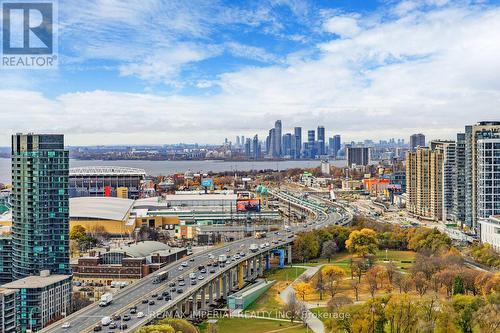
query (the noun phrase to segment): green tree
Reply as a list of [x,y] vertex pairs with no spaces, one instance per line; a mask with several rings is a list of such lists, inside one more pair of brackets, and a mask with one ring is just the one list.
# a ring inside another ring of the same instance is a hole
[[154,325],[150,325],[142,327],[135,331],[135,333],[176,333],[176,332],[173,327],[167,324],[156,324]]
[[463,281],[460,275],[456,276],[455,277],[453,283],[453,295],[462,294],[464,294],[465,290],[464,289]]
[[480,298],[474,296],[468,295],[462,295],[458,294],[458,295],[453,296],[452,302],[452,306],[455,311],[456,315],[456,323],[457,325],[463,333],[472,333],[473,324],[473,320],[475,313],[480,307],[482,302]]
[[294,247],[294,253],[299,261],[305,262],[313,258],[317,258],[319,253],[320,245],[317,238],[313,234],[309,232],[307,233],[303,233],[299,234],[293,245]]

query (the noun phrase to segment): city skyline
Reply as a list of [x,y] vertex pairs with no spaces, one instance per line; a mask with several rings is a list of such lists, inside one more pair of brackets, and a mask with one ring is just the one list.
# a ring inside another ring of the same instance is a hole
[[[261,139],[272,121],[282,119],[285,128],[298,125],[305,129],[316,128],[318,123],[342,135],[345,141],[368,138],[406,137],[410,134],[424,132],[429,139],[452,139],[464,123],[495,119],[500,81],[494,74],[500,66],[495,32],[500,30],[500,12],[497,1],[478,2],[434,1],[401,1],[388,3],[383,1],[341,2],[335,7],[322,2],[272,1],[255,4],[239,2],[194,3],[152,2],[136,5],[105,4],[95,0],[76,5],[68,1],[59,1],[59,68],[54,70],[4,70],[0,90],[2,101],[0,146],[7,146],[13,128],[20,132],[65,133],[68,145],[133,143],[142,144],[192,142],[201,136],[206,143],[220,143],[220,124],[226,124],[227,137],[234,137],[240,133],[258,134]],[[446,21],[446,33],[438,33],[444,26]]]

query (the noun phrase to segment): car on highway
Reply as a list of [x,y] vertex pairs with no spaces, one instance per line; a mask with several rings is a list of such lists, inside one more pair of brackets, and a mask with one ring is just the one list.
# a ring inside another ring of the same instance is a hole
[[121,330],[126,330],[128,327],[129,326],[125,323],[123,323],[119,325],[118,324],[118,328]]
[[182,262],[181,266],[186,267],[188,267],[188,262],[184,261],[185,262]]
[[199,277],[198,275],[198,280],[203,280],[204,278],[203,274],[202,276],[201,274]]
[[196,285],[197,283],[196,277],[195,279],[192,279],[191,281],[191,285]]
[[204,267],[201,271],[200,269],[200,273],[205,274],[206,274],[207,271]]
[[178,285],[182,287],[183,286],[185,286],[185,282],[184,281],[180,281]]
[[177,291],[178,294],[180,294],[184,292],[182,288],[178,288]]
[[98,332],[102,330],[102,327],[99,325],[98,325],[94,327],[93,330],[94,332]]
[[107,326],[111,324],[112,323],[112,319],[108,316],[106,316],[101,319],[101,325],[103,326]]
[[184,281],[184,276],[180,276],[176,279],[179,281]]
[[194,258],[190,258],[189,260],[190,262],[194,262],[196,260]]
[[155,305],[155,301],[154,300],[150,300],[148,303],[148,305]]
[[212,269],[211,268],[209,272],[213,274],[214,273],[217,271],[213,268]]
[[158,295],[156,298],[156,300],[160,301],[164,299],[165,298],[161,295]]
[[137,308],[136,307],[132,307],[132,309],[131,307],[129,311],[130,313],[131,314],[136,314],[137,312]]
[[143,312],[138,312],[136,316],[138,318],[143,318],[145,316]]
[[123,321],[127,321],[131,320],[131,316],[127,314],[126,313],[123,317]]
[[60,327],[64,329],[69,328],[71,327],[71,323],[70,322],[66,322]]
[[147,299],[143,299],[142,302],[142,304],[146,304],[150,301]]
[[175,287],[176,283],[175,281],[171,281],[169,284],[169,287]]
[[175,292],[177,288],[174,286],[175,287],[171,287],[170,290],[171,292]]
[[183,266],[179,266],[178,269],[179,271],[183,271],[184,267]]
[[114,322],[112,322],[110,323],[108,328],[111,329],[116,329],[117,328],[117,324]]

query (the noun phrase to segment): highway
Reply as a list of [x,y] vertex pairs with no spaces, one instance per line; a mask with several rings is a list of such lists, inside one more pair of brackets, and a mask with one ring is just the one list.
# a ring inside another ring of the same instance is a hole
[[[123,315],[129,313],[129,308],[137,305],[137,312],[143,312],[146,316],[142,319],[132,314],[130,320],[121,322],[127,324],[128,329],[114,330],[103,327],[103,332],[130,332],[151,320],[147,315],[160,312],[173,307],[180,301],[185,299],[212,279],[252,256],[267,252],[271,249],[284,246],[293,242],[293,233],[314,228],[319,228],[332,223],[336,223],[343,217],[335,212],[327,212],[319,206],[299,203],[315,213],[313,221],[299,226],[293,226],[290,235],[281,230],[280,235],[272,234],[268,238],[260,239],[249,238],[232,242],[220,247],[209,249],[178,261],[167,266],[160,271],[169,271],[169,277],[167,281],[160,284],[153,284],[154,273],[126,287],[113,296],[113,302],[105,307],[100,307],[94,303],[45,328],[38,332],[57,333],[72,333],[91,332],[100,322],[103,317],[119,314],[123,320]],[[206,265],[209,252],[216,258],[221,254],[233,255],[239,252],[245,252],[246,255],[223,268],[217,267],[213,273],[204,274],[205,278],[194,286],[190,285],[188,275],[202,265]],[[182,288],[184,293],[170,292],[172,299],[168,301],[154,299],[155,304],[142,304],[143,300],[153,300],[152,294],[159,294],[170,289],[168,283],[176,280],[180,276],[185,276],[186,285]],[[270,246],[255,253],[249,251],[250,244],[255,243],[259,244],[269,242]],[[188,262],[189,267],[185,268],[181,271],[179,268],[183,262]],[[67,322],[71,324],[69,328],[63,328],[62,324]],[[281,195],[277,191],[275,195]]]

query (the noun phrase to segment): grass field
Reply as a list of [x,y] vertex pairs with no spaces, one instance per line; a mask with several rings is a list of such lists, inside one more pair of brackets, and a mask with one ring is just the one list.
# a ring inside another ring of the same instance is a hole
[[[408,251],[388,250],[386,254],[385,250],[381,250],[376,253],[376,257],[379,263],[381,263],[386,260],[393,261],[398,268],[405,270],[410,268],[415,258],[416,253],[412,251]],[[313,260],[308,263],[304,264],[304,266],[333,265],[340,267],[344,269],[349,276],[350,274],[350,259],[354,257],[351,254],[344,252],[335,255],[330,261],[329,264],[327,259],[317,259]]]
[[[218,320],[217,324],[218,328],[218,333],[269,333],[273,332],[290,333],[302,333],[306,332],[306,328],[303,327],[301,323],[291,323],[288,321],[281,321],[251,318],[223,318]],[[201,333],[207,333],[207,324],[203,322],[199,327]]]
[[305,271],[305,269],[300,267],[287,267],[282,269],[278,268],[273,268],[268,272],[265,273],[265,275],[266,279],[270,280],[290,282],[294,280],[299,276]]

